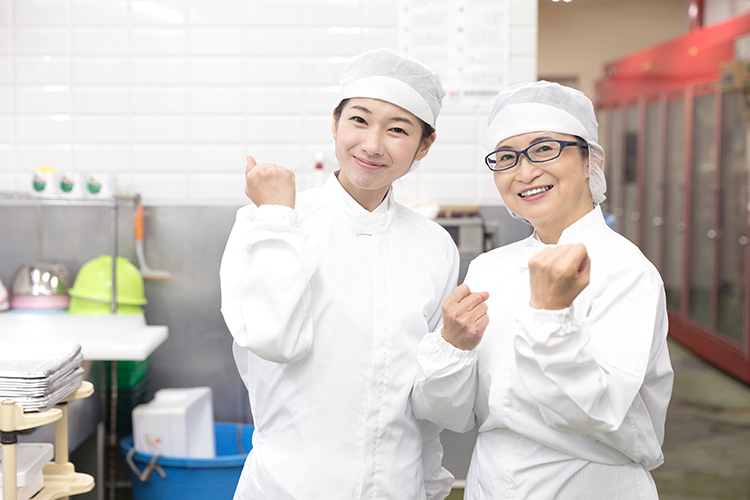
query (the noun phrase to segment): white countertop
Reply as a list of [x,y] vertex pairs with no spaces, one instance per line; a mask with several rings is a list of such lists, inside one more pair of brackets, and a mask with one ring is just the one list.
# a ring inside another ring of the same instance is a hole
[[83,355],[85,360],[143,361],[154,352],[168,337],[168,326],[148,326],[143,315],[72,315],[64,313],[43,313],[8,311],[0,314],[0,342],[75,342],[81,345]]

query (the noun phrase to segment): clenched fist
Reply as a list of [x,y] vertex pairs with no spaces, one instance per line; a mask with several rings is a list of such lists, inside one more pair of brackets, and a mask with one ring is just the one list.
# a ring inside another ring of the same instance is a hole
[[296,192],[295,187],[295,176],[293,172],[285,168],[272,164],[257,163],[253,156],[247,156],[246,185],[245,193],[256,206],[265,205],[283,205],[294,209]]
[[537,309],[556,310],[563,309],[571,305],[573,301],[589,283],[590,275],[590,260],[584,244],[578,243],[545,248],[529,260],[530,284],[531,289],[530,306]]
[[488,309],[485,302],[489,296],[488,292],[472,292],[467,285],[463,284],[454,290],[444,302],[442,306],[443,322],[443,330],[442,334],[445,340],[457,348],[464,350],[474,349],[480,342],[489,321],[487,314]]

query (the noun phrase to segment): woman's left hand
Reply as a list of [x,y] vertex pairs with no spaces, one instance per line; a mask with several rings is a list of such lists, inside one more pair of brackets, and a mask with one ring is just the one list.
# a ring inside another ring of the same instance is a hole
[[537,309],[554,310],[563,309],[570,306],[574,300],[589,283],[590,273],[590,260],[585,247],[582,243],[577,243],[545,248],[529,260],[530,283],[531,289],[530,306]]

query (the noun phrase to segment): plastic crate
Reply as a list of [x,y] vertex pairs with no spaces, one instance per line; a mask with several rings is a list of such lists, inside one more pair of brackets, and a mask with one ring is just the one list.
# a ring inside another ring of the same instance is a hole
[[118,389],[117,414],[117,432],[122,435],[126,435],[132,433],[132,410],[137,406],[145,402],[150,380],[148,376],[141,380],[137,386],[127,389]]
[[[119,389],[128,389],[136,387],[148,374],[149,369],[151,362],[151,356],[142,361],[117,361],[117,380]],[[111,362],[105,361],[103,367],[105,371],[107,385],[109,385],[111,376]]]

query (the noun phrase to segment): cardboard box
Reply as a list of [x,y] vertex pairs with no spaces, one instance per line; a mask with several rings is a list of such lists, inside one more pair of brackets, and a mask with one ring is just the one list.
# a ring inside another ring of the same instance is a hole
[[746,61],[727,61],[721,64],[721,80],[722,90],[725,92],[741,90],[750,90],[750,62]]

